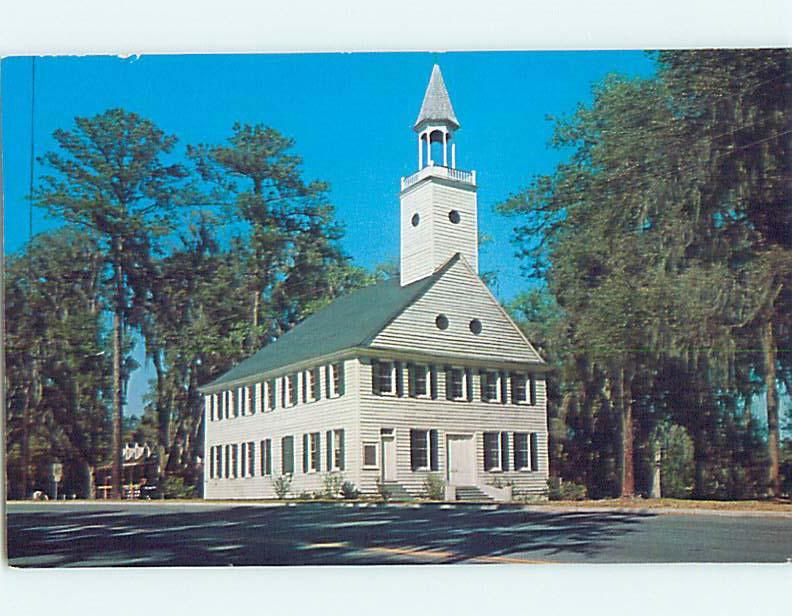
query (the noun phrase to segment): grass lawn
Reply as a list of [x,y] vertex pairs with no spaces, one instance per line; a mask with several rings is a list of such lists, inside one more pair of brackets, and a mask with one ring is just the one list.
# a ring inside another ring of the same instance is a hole
[[573,501],[543,501],[530,504],[540,505],[589,508],[601,507],[606,508],[666,509],[697,509],[735,511],[778,511],[792,513],[792,501],[786,500],[781,501],[765,500],[761,501],[755,500],[735,501],[701,500],[662,498],[656,499],[636,498],[617,498],[608,499]]

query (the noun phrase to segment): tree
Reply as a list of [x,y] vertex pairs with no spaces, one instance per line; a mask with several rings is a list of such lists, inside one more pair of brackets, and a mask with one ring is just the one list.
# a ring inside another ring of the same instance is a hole
[[[64,480],[74,490],[89,498],[93,497],[94,469],[106,457],[109,426],[106,339],[101,305],[103,260],[94,237],[64,226],[57,231],[36,236],[23,253],[6,258],[7,369],[9,470],[14,468],[18,458],[23,469],[29,462],[21,452],[33,442],[39,479],[45,466],[56,459],[64,464]],[[10,493],[27,497],[27,487],[23,477]]]
[[110,280],[107,290],[109,308],[113,315],[113,381],[112,480],[114,497],[120,497],[123,406],[123,338],[134,308],[144,302],[150,290],[150,279],[146,273],[157,240],[171,229],[173,220],[167,216],[178,201],[186,171],[180,164],[166,164],[163,160],[173,149],[177,138],[165,134],[149,120],[121,109],[112,109],[91,118],[77,117],[72,131],[58,130],[53,133],[60,150],[47,153],[38,160],[55,173],[43,177],[35,198],[37,205],[73,224],[91,230],[100,243]]

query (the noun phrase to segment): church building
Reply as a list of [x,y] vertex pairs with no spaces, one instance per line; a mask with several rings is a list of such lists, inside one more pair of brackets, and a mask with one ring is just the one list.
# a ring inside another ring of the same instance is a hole
[[204,496],[209,499],[276,498],[275,481],[284,476],[291,478],[289,497],[324,491],[328,474],[352,483],[363,494],[375,494],[384,487],[393,497],[424,497],[428,479],[444,482],[446,500],[501,500],[545,494],[548,475],[545,363],[478,275],[477,173],[457,168],[454,134],[460,127],[439,68],[435,65],[413,130],[417,133],[418,169],[400,184],[400,275],[340,297],[202,389],[205,399]]

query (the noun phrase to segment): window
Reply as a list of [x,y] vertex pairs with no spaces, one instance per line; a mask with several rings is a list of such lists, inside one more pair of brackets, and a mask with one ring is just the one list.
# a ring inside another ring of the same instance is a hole
[[294,473],[294,440],[293,436],[286,436],[281,439],[282,467],[282,474],[286,475]]
[[232,477],[235,478],[239,476],[239,447],[236,443],[231,446],[231,465]]
[[485,471],[505,471],[509,470],[508,466],[509,452],[509,443],[508,432],[484,432],[484,467]]
[[377,444],[363,444],[363,467],[377,468]]
[[314,402],[321,399],[321,389],[320,368],[316,367],[305,371],[303,374],[303,389],[305,402]]
[[411,467],[412,471],[425,470],[437,471],[439,467],[438,454],[438,435],[437,430],[426,430],[412,429],[410,432],[410,455]]
[[515,404],[527,404],[532,406],[536,404],[536,381],[533,375],[526,376],[525,374],[517,373],[511,374],[512,392],[512,399]]
[[260,475],[272,475],[272,462],[271,439],[265,439],[260,442]]
[[250,385],[246,387],[247,393],[247,401],[246,414],[251,415],[255,413],[254,387],[255,385]]
[[272,379],[266,383],[267,393],[267,406],[266,411],[273,411],[276,407],[276,380]]
[[513,435],[514,457],[514,470],[518,471],[527,470],[532,470],[530,466],[529,437],[528,433],[520,432],[515,432]]
[[451,223],[456,224],[460,222],[461,218],[460,213],[456,210],[451,210],[448,215],[448,217]]
[[466,399],[470,400],[472,397],[470,389],[471,382],[469,377],[468,370],[456,367],[446,367],[446,397],[450,400],[462,400]]
[[332,377],[332,387],[331,396],[339,396],[343,395],[344,389],[344,380],[343,363],[339,362],[330,366]]
[[380,395],[392,395],[396,394],[396,374],[394,362],[386,361],[374,361],[372,364],[373,393]]
[[449,325],[449,321],[447,317],[443,314],[439,314],[435,320],[436,327],[441,330],[446,330]]
[[414,213],[411,219],[411,223],[413,227],[417,227],[420,221],[420,217],[418,213]]
[[216,459],[215,470],[215,478],[222,478],[223,474],[223,450],[222,446],[216,446],[214,447]]
[[429,397],[431,373],[428,365],[410,364],[408,368],[409,388],[409,394],[413,397]]
[[255,477],[255,442],[251,441],[247,443],[247,476],[251,477]]
[[483,327],[481,321],[478,319],[474,319],[470,321],[469,326],[470,331],[475,335],[481,334]]
[[234,416],[237,417],[244,415],[244,408],[245,398],[244,393],[245,387],[241,387],[236,389],[235,399]]
[[315,432],[310,434],[310,469],[317,472],[320,471],[320,432]]
[[294,374],[283,377],[283,405],[284,407],[297,405],[298,401],[298,374]]
[[500,375],[494,371],[483,371],[480,373],[481,385],[481,399],[485,402],[496,402],[500,400]]
[[326,471],[340,470],[344,470],[344,429],[338,429],[336,430],[330,430],[326,431]]

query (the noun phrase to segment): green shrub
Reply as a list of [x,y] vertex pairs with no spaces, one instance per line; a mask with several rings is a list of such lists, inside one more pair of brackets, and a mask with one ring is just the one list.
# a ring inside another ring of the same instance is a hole
[[586,486],[575,482],[565,482],[559,478],[555,479],[551,478],[548,482],[548,496],[550,500],[574,500],[576,501],[585,500],[587,496],[587,491]]
[[273,487],[275,492],[278,499],[285,499],[289,492],[291,488],[292,478],[290,475],[282,475],[273,480]]
[[427,475],[424,481],[423,487],[426,498],[433,500],[444,500],[445,496],[445,481],[438,475],[433,473]]
[[340,489],[341,496],[345,499],[356,499],[359,495],[359,491],[353,483],[349,481],[344,481]]
[[326,473],[323,478],[324,494],[325,498],[336,498],[340,493],[343,482],[343,475],[339,473]]
[[196,489],[194,485],[186,484],[182,477],[170,475],[164,478],[159,484],[159,490],[164,498],[177,499],[183,499],[194,498],[196,495]]

